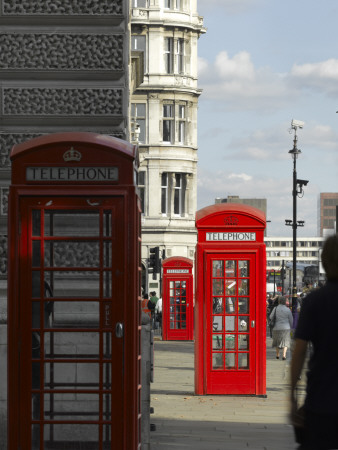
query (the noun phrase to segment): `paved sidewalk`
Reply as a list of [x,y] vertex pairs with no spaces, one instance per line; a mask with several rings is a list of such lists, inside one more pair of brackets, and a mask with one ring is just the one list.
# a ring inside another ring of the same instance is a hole
[[287,450],[296,448],[292,427],[288,424],[290,352],[286,361],[275,359],[275,351],[271,347],[271,339],[267,337],[267,398],[228,396],[194,396],[194,367],[193,342],[178,342],[155,340],[155,358],[154,381],[151,386],[151,405],[155,409],[150,421],[156,425],[156,430],[151,433],[151,450],[224,450],[262,449],[275,450]]

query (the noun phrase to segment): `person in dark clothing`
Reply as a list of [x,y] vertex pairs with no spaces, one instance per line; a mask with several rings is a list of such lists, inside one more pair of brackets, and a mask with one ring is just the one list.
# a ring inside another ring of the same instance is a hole
[[307,351],[308,343],[312,343],[312,353],[309,363],[307,377],[306,397],[304,406],[305,416],[304,420],[305,424],[304,441],[298,449],[305,450],[315,450],[338,449],[338,327],[335,321],[338,316],[338,235],[328,237],[324,244],[322,254],[322,261],[327,277],[327,282],[323,287],[310,293],[303,301],[295,334],[295,344],[291,366],[291,418],[294,423],[298,422],[296,412],[297,408],[296,387],[297,382],[300,377]]

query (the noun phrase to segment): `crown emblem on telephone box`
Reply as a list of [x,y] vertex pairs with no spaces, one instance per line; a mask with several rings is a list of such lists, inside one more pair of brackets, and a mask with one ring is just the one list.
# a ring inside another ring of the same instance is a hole
[[69,150],[64,153],[63,158],[65,162],[76,161],[80,161],[82,157],[82,154],[78,151],[71,147]]
[[236,217],[231,215],[226,217],[225,216],[224,221],[225,225],[230,226],[237,226],[239,222],[239,219]]

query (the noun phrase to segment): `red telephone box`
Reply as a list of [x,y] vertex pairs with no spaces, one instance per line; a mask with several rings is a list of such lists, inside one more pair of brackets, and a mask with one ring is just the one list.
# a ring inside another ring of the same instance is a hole
[[190,259],[183,257],[172,257],[164,260],[162,264],[163,270],[162,307],[162,340],[193,340],[193,275],[192,273],[193,263]]
[[138,163],[137,147],[112,137],[88,133],[60,133],[37,138],[14,147],[11,152],[12,168],[12,183],[10,188],[9,221],[8,367],[9,450],[51,450],[55,449],[82,450],[140,449],[140,287],[139,283],[140,263],[140,216],[135,181],[135,173]]
[[198,232],[198,240],[196,256],[195,346],[195,391],[197,395],[214,394],[266,395],[266,302],[265,285],[266,254],[264,241],[265,217],[263,212],[255,208],[240,204],[216,204],[199,210],[196,215],[196,225]]

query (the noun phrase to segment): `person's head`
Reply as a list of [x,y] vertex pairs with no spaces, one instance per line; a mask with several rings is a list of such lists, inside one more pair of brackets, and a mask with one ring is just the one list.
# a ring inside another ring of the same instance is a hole
[[321,257],[323,266],[328,280],[338,280],[338,235],[332,235],[326,239],[324,243]]
[[286,305],[286,301],[287,301],[286,297],[282,296],[279,296],[278,299],[278,304],[282,305]]
[[148,293],[145,293],[144,295],[144,299],[148,299],[149,298]]
[[156,291],[154,291],[150,294],[152,294],[152,296],[156,296]]

